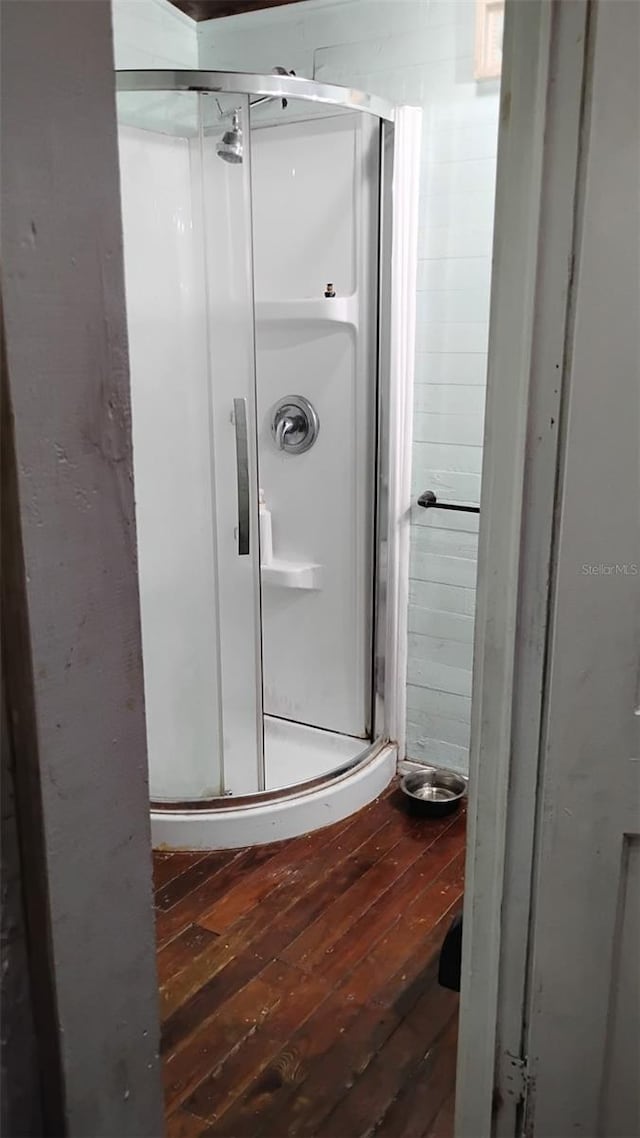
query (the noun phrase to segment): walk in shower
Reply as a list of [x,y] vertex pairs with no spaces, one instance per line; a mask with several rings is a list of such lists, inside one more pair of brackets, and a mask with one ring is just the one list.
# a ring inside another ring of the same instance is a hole
[[[407,222],[398,221],[401,115],[375,97],[298,78],[278,68],[270,75],[171,71],[118,73],[119,137],[131,383],[140,593],[154,843],[177,847],[235,846],[289,836],[343,818],[378,794],[395,771],[397,659],[402,542],[397,503],[403,465],[401,445],[411,322],[392,311],[412,256]],[[416,165],[409,148],[407,170]]]

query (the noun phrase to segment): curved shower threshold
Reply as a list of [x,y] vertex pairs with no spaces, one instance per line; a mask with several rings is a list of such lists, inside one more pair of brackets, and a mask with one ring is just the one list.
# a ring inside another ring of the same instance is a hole
[[263,844],[295,837],[342,820],[370,803],[388,786],[396,772],[397,747],[393,744],[372,745],[361,762],[339,775],[328,775],[307,788],[299,787],[289,792],[281,791],[267,792],[244,801],[225,799],[218,805],[205,808],[151,809],[152,844],[155,849],[178,850],[205,850],[228,849]]

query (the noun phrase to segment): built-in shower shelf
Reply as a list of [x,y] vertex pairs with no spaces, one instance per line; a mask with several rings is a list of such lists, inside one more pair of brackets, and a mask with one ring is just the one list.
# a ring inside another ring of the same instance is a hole
[[305,590],[317,590],[322,588],[323,567],[319,564],[294,562],[282,560],[273,560],[269,564],[261,566],[262,585],[269,585],[275,587]]
[[256,318],[259,323],[284,322],[323,322],[347,324],[357,327],[357,295],[328,298],[314,298],[298,300],[272,300],[256,302]]

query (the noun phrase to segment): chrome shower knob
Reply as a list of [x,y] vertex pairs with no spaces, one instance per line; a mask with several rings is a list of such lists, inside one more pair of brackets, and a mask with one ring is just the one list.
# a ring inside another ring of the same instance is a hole
[[291,454],[301,454],[308,450],[316,440],[319,430],[319,418],[312,404],[304,397],[296,395],[283,396],[273,408],[271,424],[272,435],[278,449]]

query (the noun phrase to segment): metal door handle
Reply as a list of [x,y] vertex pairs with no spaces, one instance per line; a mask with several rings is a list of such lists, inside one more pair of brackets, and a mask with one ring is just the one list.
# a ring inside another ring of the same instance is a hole
[[250,509],[247,411],[245,398],[234,398],[234,415],[236,450],[237,478],[238,532],[238,554],[244,556],[250,554]]
[[450,503],[440,503],[432,490],[426,490],[420,496],[417,501],[418,505],[425,508],[433,507],[446,510],[474,513],[480,514],[480,507]]

